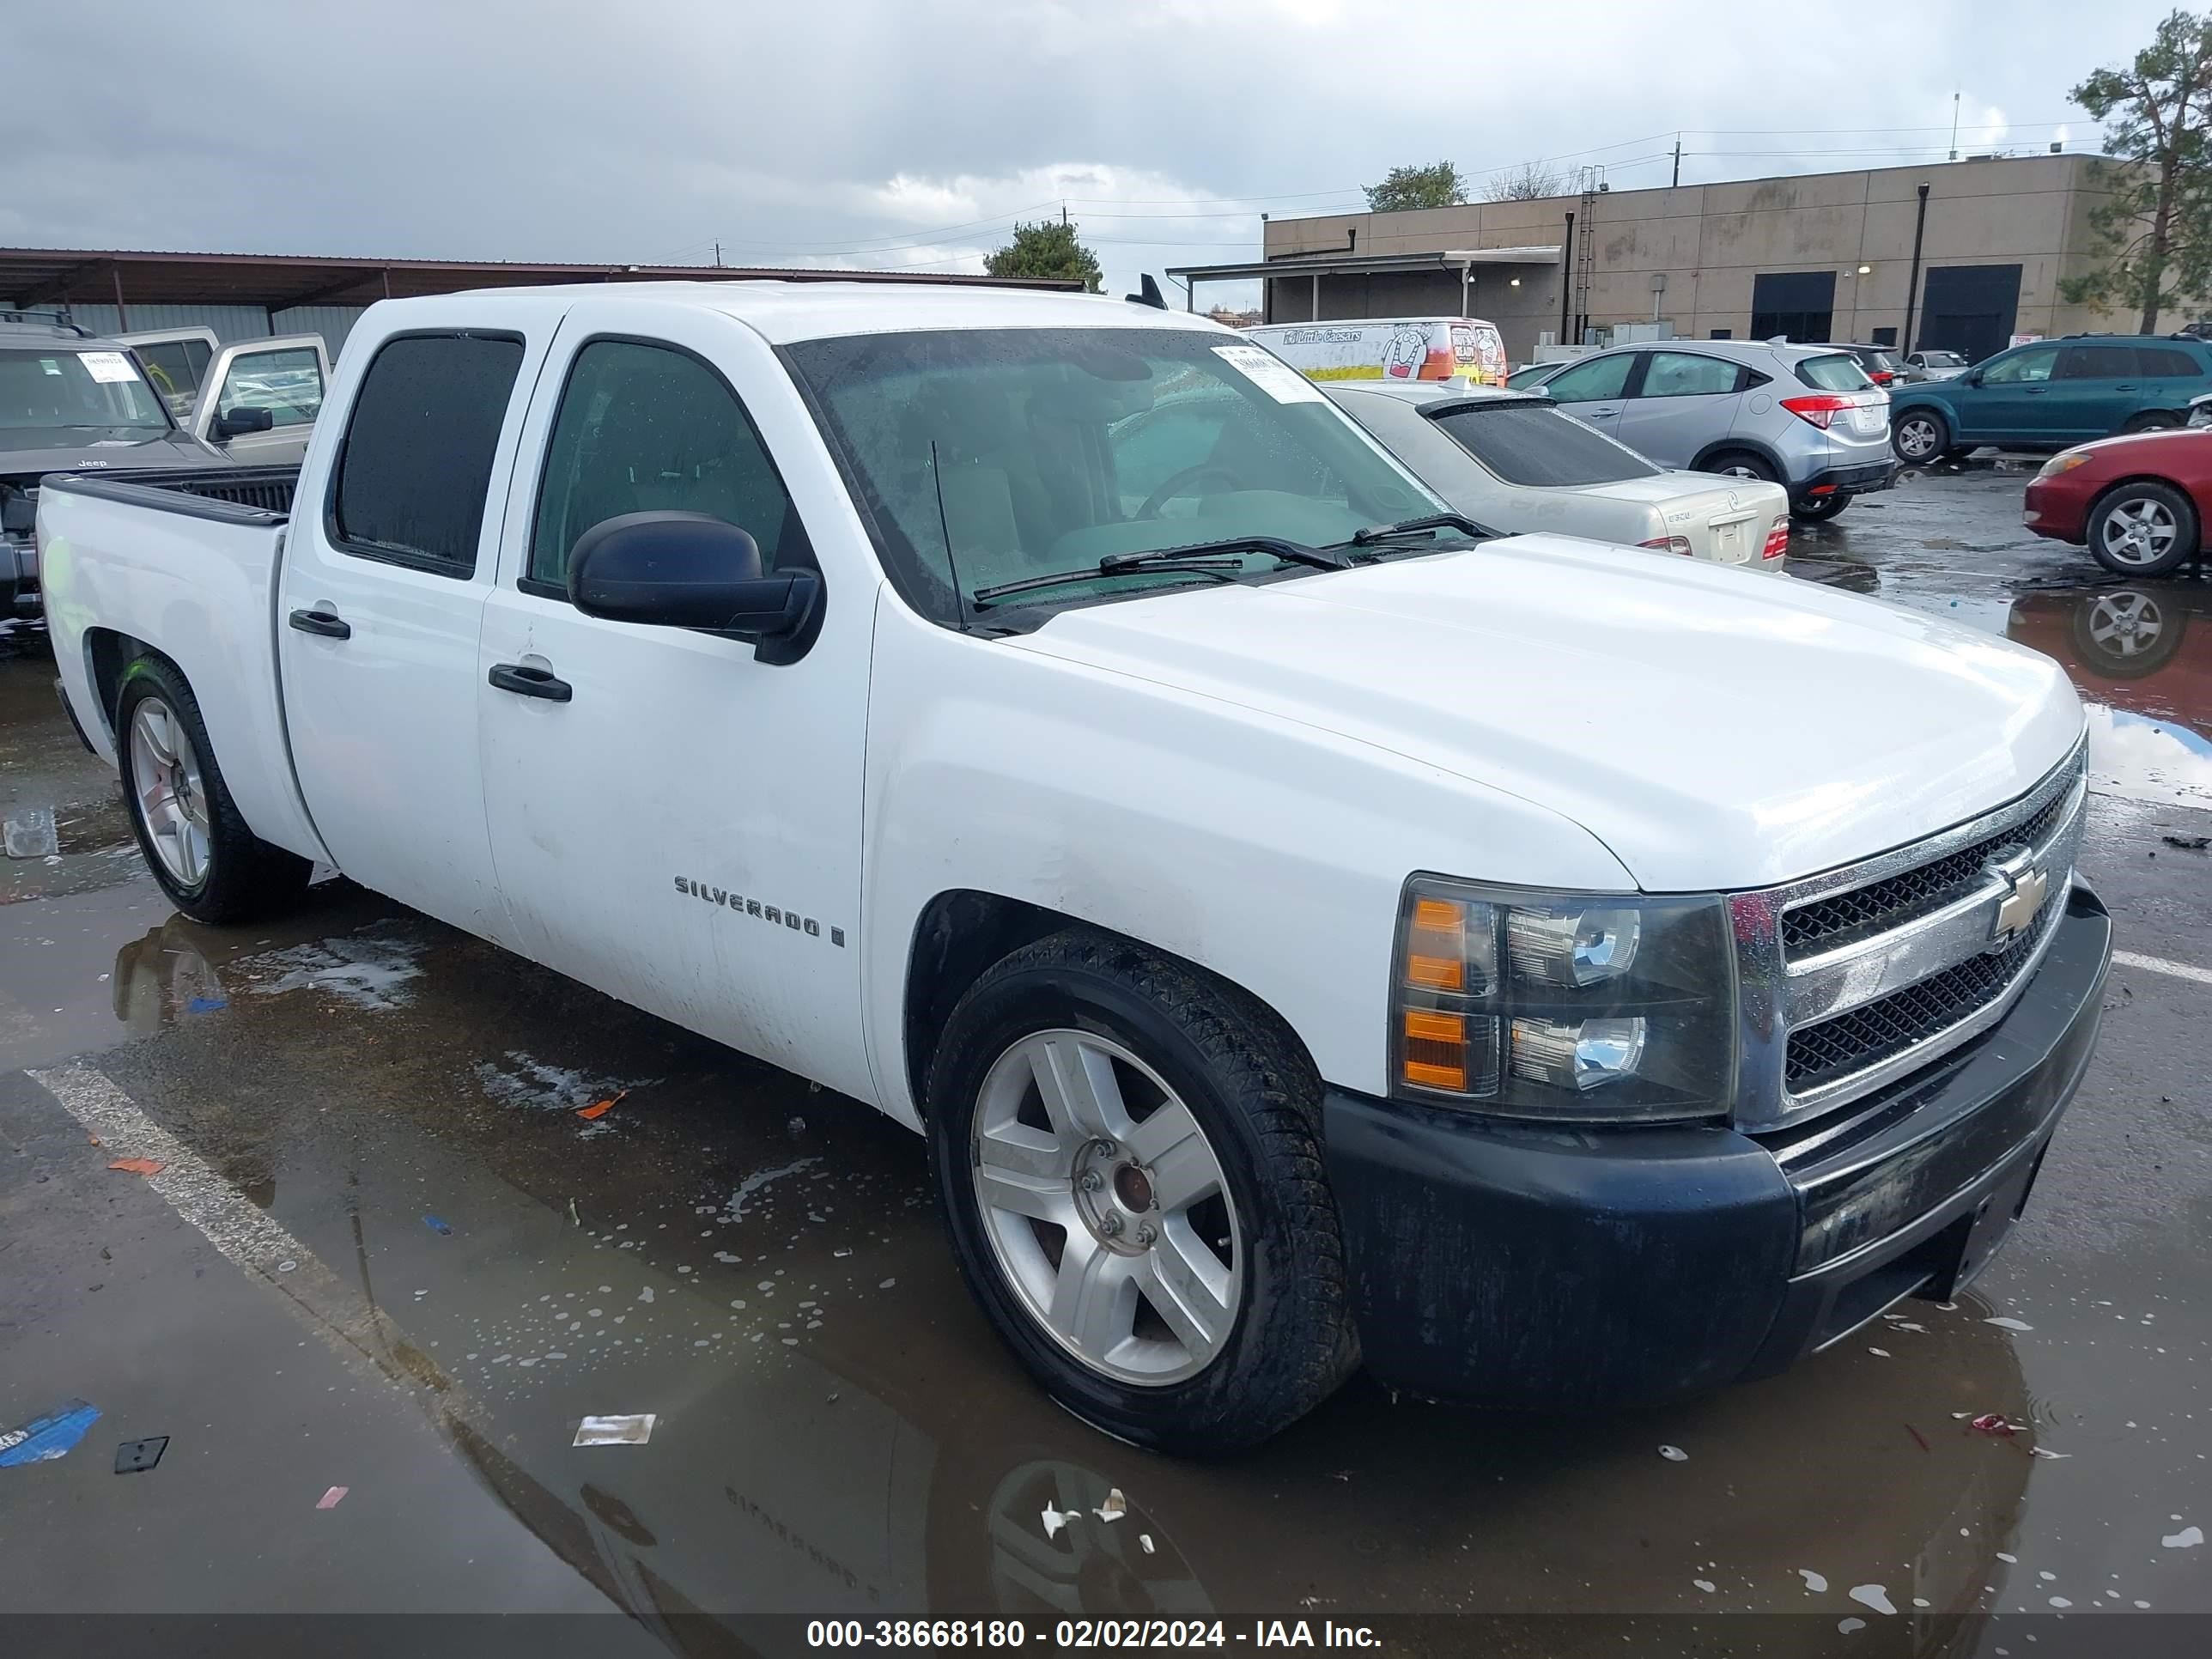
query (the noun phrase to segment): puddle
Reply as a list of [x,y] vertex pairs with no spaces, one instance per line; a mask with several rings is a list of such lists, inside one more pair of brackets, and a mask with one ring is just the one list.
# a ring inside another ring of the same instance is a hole
[[2212,809],[2212,584],[2197,581],[2087,586],[2021,592],[2008,605],[2002,629],[2007,637],[2046,653],[2061,664],[2090,708],[2091,761],[2094,788],[2147,804]]

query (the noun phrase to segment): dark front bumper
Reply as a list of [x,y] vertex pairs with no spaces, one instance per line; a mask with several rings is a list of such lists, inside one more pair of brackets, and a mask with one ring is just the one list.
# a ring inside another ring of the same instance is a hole
[[40,605],[39,562],[35,544],[27,540],[19,542],[13,536],[0,536],[0,620],[38,614]]
[[1839,1338],[1904,1295],[1947,1298],[1983,1267],[2024,1203],[2057,1119],[2078,1085],[2097,1036],[2112,927],[2094,896],[2076,887],[2047,957],[2003,1021],[1982,1037],[1870,1101],[1797,1129],[1758,1136],[1705,1126],[1595,1131],[1512,1125],[1330,1090],[1324,1101],[1328,1166],[1343,1224],[1364,1357],[1379,1376],[1419,1394],[1476,1403],[1528,1407],[1649,1403],[1778,1370]]
[[1887,489],[1892,486],[1897,465],[1893,460],[1826,470],[1807,479],[1795,493],[1798,501],[1819,499],[1835,495],[1849,495]]

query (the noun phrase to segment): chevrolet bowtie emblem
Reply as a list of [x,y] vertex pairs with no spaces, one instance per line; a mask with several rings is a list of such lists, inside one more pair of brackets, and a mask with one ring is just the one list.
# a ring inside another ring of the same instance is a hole
[[2021,848],[2002,858],[1992,860],[1984,867],[2005,884],[1991,924],[1991,950],[1999,950],[2010,944],[2039,915],[2048,896],[2049,882],[2046,873],[2035,863],[2033,853]]

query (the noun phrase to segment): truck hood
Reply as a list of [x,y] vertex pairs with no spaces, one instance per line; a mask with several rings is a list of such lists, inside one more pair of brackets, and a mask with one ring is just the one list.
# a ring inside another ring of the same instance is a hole
[[[1060,613],[1010,646],[1273,714],[1411,758],[1553,810],[1601,839],[1646,891],[1750,889],[1802,877],[1918,839],[2025,793],[2069,752],[2084,727],[2077,696],[2051,659],[1994,637],[1852,593],[1541,534],[1260,586],[1186,589]],[[1448,872],[1510,881],[1510,870]]]
[[144,428],[0,429],[0,478],[27,485],[46,472],[137,471],[234,465],[227,457],[182,431],[147,432]]

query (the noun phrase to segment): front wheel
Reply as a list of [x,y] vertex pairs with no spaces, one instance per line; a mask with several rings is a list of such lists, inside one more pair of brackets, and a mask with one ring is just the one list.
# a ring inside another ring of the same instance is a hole
[[1111,1435],[1158,1449],[1215,1455],[1261,1442],[1304,1414],[1335,1389],[1358,1362],[1337,1216],[1322,1171],[1318,1130],[1320,1085],[1310,1063],[1263,1008],[1236,990],[1129,943],[1073,931],[1026,946],[986,971],[955,1006],[930,1075],[930,1142],[939,1193],[963,1278],[1004,1340],[1059,1403]]
[[276,913],[304,893],[313,870],[310,861],[255,837],[235,807],[216,760],[196,699],[183,676],[167,662],[149,656],[127,667],[116,708],[118,757],[131,823],[146,862],[167,897],[184,915],[201,922],[224,923]]
[[1850,497],[1840,490],[1824,496],[1814,497],[1792,504],[1790,510],[1792,517],[1806,522],[1825,521],[1838,517],[1849,503]]
[[1892,429],[1893,449],[1900,459],[1916,465],[1927,465],[1942,459],[1952,447],[1951,434],[1946,418],[1930,409],[1914,409],[1895,418]]
[[2169,485],[2151,480],[2124,484],[2100,498],[2090,513],[2087,527],[2089,550],[2106,568],[2127,576],[2157,576],[2173,570],[2197,556],[2200,547],[2198,516],[2189,497]]

